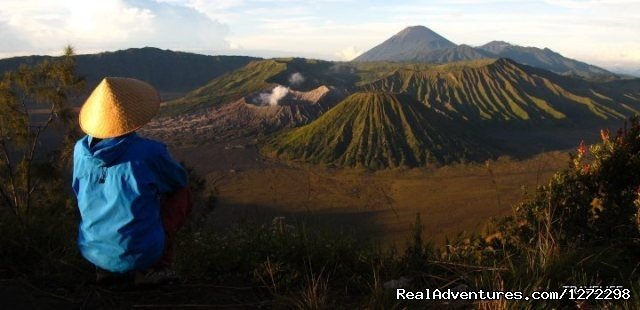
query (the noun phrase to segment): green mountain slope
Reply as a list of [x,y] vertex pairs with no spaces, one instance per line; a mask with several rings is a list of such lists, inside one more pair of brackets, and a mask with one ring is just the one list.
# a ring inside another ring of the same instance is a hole
[[[120,76],[137,78],[148,82],[161,92],[186,92],[194,89],[225,73],[235,70],[258,58],[239,56],[212,56],[158,49],[156,48],[146,47],[94,54],[79,55],[75,56],[78,74],[86,78],[86,89],[91,90],[106,76]],[[20,64],[34,64],[44,59],[54,58],[49,56],[27,56],[0,59],[0,73],[11,70],[15,70]]]
[[312,123],[273,137],[265,145],[263,149],[264,154],[291,160],[300,160],[315,163],[333,164],[338,166],[363,167],[374,169],[407,166],[420,166],[453,162],[463,160],[480,158],[489,155],[484,147],[473,140],[459,134],[445,125],[445,116],[436,113],[407,95],[369,92],[360,92],[352,95]]
[[[507,154],[515,156],[528,156],[542,150],[561,149],[585,136],[582,132],[608,126],[640,111],[640,80],[625,80],[606,82],[591,82],[520,64],[508,59],[484,59],[435,65],[419,63],[366,62],[356,63],[338,63],[301,59],[272,59],[255,61],[217,78],[183,98],[163,106],[164,119],[151,126],[164,140],[179,137],[202,142],[229,141],[239,137],[261,137],[275,133],[263,146],[264,154],[285,159],[352,167],[380,168],[424,165],[485,158],[491,154]],[[318,100],[296,100],[301,93],[322,87],[339,90],[340,95],[322,104],[312,104]],[[273,103],[263,100],[264,96],[275,93],[276,89],[288,91],[280,101]],[[297,73],[305,77],[302,82],[292,85],[291,77]],[[346,95],[355,94],[337,105]]]
[[386,77],[361,87],[367,91],[404,92],[427,105],[445,113],[453,118],[474,121],[482,121],[486,123],[519,122],[537,123],[558,120],[568,120],[572,122],[583,122],[622,119],[640,111],[640,100],[632,95],[630,89],[625,90],[610,83],[592,83],[582,80],[562,76],[543,70],[519,64],[509,59],[500,59],[495,61],[486,60],[437,66],[424,70],[400,69]]
[[[213,80],[188,94],[184,97],[167,103],[163,108],[163,114],[168,115],[175,115],[186,112],[234,102],[249,94],[270,89],[277,85],[284,85],[294,90],[309,91],[325,85],[347,87],[354,85],[357,79],[350,69],[339,66],[331,62],[296,58],[289,58],[285,59],[274,59],[254,61],[241,68]],[[301,81],[294,83],[290,80],[292,75],[297,73],[303,77]]]
[[271,83],[267,82],[267,79],[281,72],[286,69],[286,64],[273,60],[268,60],[264,61],[254,61],[239,69],[224,75],[197,89],[191,92],[182,98],[168,103],[162,109],[162,113],[173,115],[183,113],[193,109],[200,108],[232,102],[242,98],[249,93],[256,92],[269,86]]

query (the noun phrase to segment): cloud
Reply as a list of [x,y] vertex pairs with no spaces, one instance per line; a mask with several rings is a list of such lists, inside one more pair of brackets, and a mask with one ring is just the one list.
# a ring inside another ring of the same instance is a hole
[[349,47],[335,53],[336,57],[341,60],[348,61],[352,60],[361,54],[363,53],[357,49],[357,48],[353,46],[349,46]]
[[151,31],[141,33],[140,37],[136,38],[136,41],[144,44],[183,50],[210,52],[217,49],[222,49],[229,48],[229,44],[225,39],[229,31],[229,27],[210,18],[205,14],[192,8],[175,4],[161,3],[151,0],[125,0],[132,7],[149,11],[155,16],[150,26]]
[[[65,44],[73,44],[79,52],[91,52],[145,46],[184,50],[205,51],[228,48],[229,45],[225,39],[229,32],[229,27],[194,9],[176,4],[149,0],[131,0],[71,1],[53,0],[44,2],[35,0],[3,0],[0,16],[0,30],[3,35],[3,43],[0,47],[0,55],[28,49],[32,53],[58,53]],[[4,34],[8,32],[21,39],[5,41]]]
[[255,23],[261,26],[256,32],[235,32],[230,35],[230,40],[239,44],[246,50],[261,50],[284,51],[286,53],[277,53],[283,56],[298,56],[334,60],[344,60],[347,54],[336,54],[342,52],[338,47],[345,47],[354,46],[355,53],[360,51],[355,46],[372,47],[403,28],[405,24],[401,22],[396,23],[382,22],[365,22],[354,24],[322,23],[309,19],[298,17],[290,20],[285,18],[279,20],[271,19]]
[[637,0],[545,0],[546,3],[557,6],[562,7],[573,9],[592,9],[600,7],[606,7],[635,4],[635,5],[639,4]]
[[239,44],[234,42],[229,42],[229,49],[234,50],[238,49],[242,49],[242,45]]
[[349,60],[380,43],[409,25],[423,24],[457,44],[480,45],[492,40],[504,40],[515,44],[550,48],[572,58],[594,63],[639,62],[640,0],[546,0],[524,1],[489,0],[379,1],[291,0],[273,1],[251,0],[107,0],[96,1],[76,0],[2,0],[0,7],[0,56],[25,51],[29,53],[58,53],[64,44],[72,42],[80,52],[92,52],[142,46],[153,46],[211,54],[230,54],[268,57],[297,56],[335,60]]
[[[551,0],[527,2],[489,1],[481,1],[473,9],[457,5],[440,5],[436,7],[421,4],[393,5],[382,4],[372,9],[378,14],[385,12],[390,16],[387,20],[396,24],[400,21],[404,26],[415,23],[425,25],[457,44],[481,45],[492,40],[502,40],[525,46],[548,47],[566,56],[598,65],[626,59],[632,62],[638,53],[637,46],[640,42],[637,29],[640,29],[640,2],[628,0],[592,1]],[[364,45],[358,41],[351,43],[368,49],[388,38],[384,28],[371,28],[370,32],[379,34],[378,40]],[[454,21],[449,15],[460,15]]]
[[26,52],[32,48],[31,44],[23,39],[20,35],[18,30],[11,26],[6,22],[0,21],[0,38],[2,38],[2,44],[0,48],[0,57],[3,54],[8,54]]

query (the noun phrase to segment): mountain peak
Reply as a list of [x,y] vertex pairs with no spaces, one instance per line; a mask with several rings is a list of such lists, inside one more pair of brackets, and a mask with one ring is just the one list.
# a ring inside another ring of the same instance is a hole
[[489,42],[482,46],[512,46],[512,44],[508,42],[500,40],[494,40]]
[[415,26],[411,26],[404,29],[393,36],[387,41],[399,41],[406,44],[409,43],[421,44],[430,49],[437,49],[444,48],[455,47],[456,45],[432,30],[424,26],[419,25]]
[[424,53],[442,49],[456,47],[456,45],[427,27],[418,25],[405,28],[390,38],[353,60],[356,61],[377,61],[382,60],[389,61],[405,60],[408,55],[413,55],[419,53]]
[[502,52],[506,49],[513,46],[513,45],[507,42],[495,40],[478,47],[479,49],[490,52],[496,54],[498,54]]
[[422,25],[417,25],[413,26],[408,26],[400,32],[410,31],[417,30],[419,31],[424,30],[432,31],[427,27]]
[[418,26],[410,26],[405,28],[393,36],[395,37],[402,38],[406,38],[410,36],[415,36],[419,38],[417,39],[428,37],[432,37],[436,36],[442,38],[442,37],[432,30],[427,27],[420,25],[416,25]]

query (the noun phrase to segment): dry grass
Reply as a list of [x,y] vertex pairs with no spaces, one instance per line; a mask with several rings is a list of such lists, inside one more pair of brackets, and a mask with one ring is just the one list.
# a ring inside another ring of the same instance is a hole
[[437,169],[389,170],[372,173],[360,170],[299,167],[281,167],[275,166],[230,172],[211,172],[207,177],[210,184],[214,184],[219,200],[212,217],[215,226],[226,227],[230,223],[245,218],[270,220],[277,215],[293,215],[330,228],[353,231],[359,234],[379,238],[385,245],[394,242],[401,245],[414,226],[415,213],[421,213],[425,236],[439,243],[444,241],[445,236],[453,236],[462,232],[480,232],[490,217],[507,215],[511,213],[511,206],[526,195],[525,188],[532,193],[536,186],[546,183],[553,172],[566,165],[567,155],[563,153],[547,153],[528,160],[520,161],[501,159],[490,163],[492,173],[482,164],[447,166]]

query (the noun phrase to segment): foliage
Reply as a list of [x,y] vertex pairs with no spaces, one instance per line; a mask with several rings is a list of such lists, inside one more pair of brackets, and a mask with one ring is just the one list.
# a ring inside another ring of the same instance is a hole
[[65,199],[60,196],[59,180],[70,153],[54,147],[49,154],[44,154],[47,139],[51,139],[48,132],[51,128],[60,130],[68,145],[73,141],[73,135],[68,134],[73,127],[69,103],[70,95],[82,87],[82,81],[76,78],[72,47],[67,47],[63,58],[52,61],[45,60],[34,66],[21,65],[16,72],[6,72],[0,83],[0,206],[9,208],[24,224],[28,223],[28,214],[33,203],[45,204],[55,200]]
[[529,291],[536,289],[557,289],[564,285],[621,285],[629,289],[636,289],[639,278],[637,262],[640,258],[640,228],[638,224],[640,201],[640,178],[637,173],[640,168],[640,123],[638,118],[632,118],[628,129],[620,129],[614,138],[605,130],[601,131],[602,142],[588,147],[581,143],[571,160],[568,168],[555,174],[547,185],[539,187],[534,197],[517,205],[512,216],[494,221],[494,229],[483,239],[478,239],[472,248],[475,253],[482,253],[477,260],[485,264],[491,264],[502,267],[509,271],[500,274],[506,286]]
[[608,131],[601,131],[602,143],[588,147],[581,143],[576,154],[572,156],[569,169],[556,173],[548,185],[540,187],[532,200],[523,202],[516,207],[514,216],[502,220],[498,227],[505,236],[502,240],[504,244],[515,245],[519,242],[527,243],[533,241],[542,232],[553,235],[554,242],[562,246],[571,245],[579,247],[595,245],[634,244],[639,240],[640,234],[638,223],[640,196],[640,176],[637,172],[640,168],[640,126],[637,118],[633,118],[629,129],[620,129],[615,137],[610,137]]
[[27,228],[14,216],[10,216],[6,210],[0,212],[0,279],[25,279],[37,286],[59,290],[68,290],[85,283],[93,270],[92,266],[82,258],[78,252],[76,244],[77,236],[78,218],[76,210],[58,205],[49,205],[45,207],[34,208],[30,214],[30,224]]

